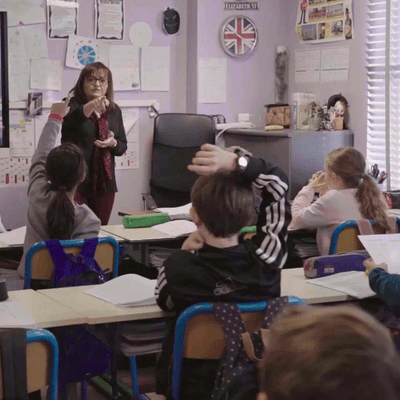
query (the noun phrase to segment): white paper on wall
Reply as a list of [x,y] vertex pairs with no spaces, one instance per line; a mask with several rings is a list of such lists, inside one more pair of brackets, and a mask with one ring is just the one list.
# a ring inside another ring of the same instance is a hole
[[131,27],[129,33],[130,40],[133,45],[137,47],[145,47],[149,46],[152,40],[153,36],[152,30],[150,26],[150,25],[145,22],[135,22]]
[[350,47],[342,47],[338,48],[332,48],[322,49],[321,58],[321,83],[330,82],[336,82],[338,81],[347,82],[348,80],[350,57]]
[[46,58],[48,57],[48,51],[46,34],[46,30],[44,25],[40,24],[38,25],[32,25],[20,28],[18,28],[22,30],[26,52],[29,59]]
[[46,19],[44,9],[40,7],[41,1],[33,0],[1,0],[1,6],[0,11],[7,11],[7,20],[8,26],[16,26],[20,22],[24,24],[34,24],[45,23]]
[[78,9],[79,5],[77,0],[61,1],[63,0],[47,0],[48,28],[48,38],[68,38],[69,35],[77,35],[78,31]]
[[109,55],[110,45],[89,38],[73,35],[69,35],[66,60],[66,66],[73,68],[82,69],[89,63],[99,61],[108,66],[109,60]]
[[[62,67],[61,62],[57,60],[41,59],[31,60],[31,80],[30,85],[32,89],[55,90],[61,91],[62,81]],[[47,73],[43,73],[44,70]]]
[[110,47],[109,62],[109,67],[111,68],[115,67],[116,68],[136,68],[138,71],[138,48],[134,46],[128,45],[114,45]]
[[6,158],[0,158],[0,187],[21,186],[27,185],[29,181],[29,170],[31,163],[31,157],[8,157]]
[[139,108],[125,108],[125,107],[121,109],[128,144],[127,142],[128,149],[122,157],[115,157],[115,165],[116,169],[139,169]]
[[95,0],[95,38],[98,39],[119,40],[123,40],[124,36],[124,28],[125,14],[124,0]]
[[[34,120],[35,132],[35,147],[36,149],[42,132],[44,127],[48,120],[48,118],[50,114],[50,109],[43,109],[42,111],[42,115],[39,115],[35,116]],[[61,142],[61,135],[58,135],[54,147],[60,146]]]
[[3,4],[1,4],[0,11],[6,11],[7,13],[7,26],[10,27],[17,26],[19,23],[19,17],[15,12],[10,9],[3,7]]
[[227,64],[225,58],[203,58],[199,60],[198,94],[198,99],[199,103],[226,103],[226,94]]
[[33,120],[26,119],[24,110],[10,110],[10,154],[12,157],[31,156],[34,151],[34,124]]
[[125,169],[138,169],[139,167],[139,147],[138,143],[130,142],[129,141],[127,150],[122,157],[115,157],[115,168],[116,170]]
[[169,47],[164,47],[151,46],[142,48],[141,65],[141,91],[169,91],[170,58]]
[[30,79],[29,68],[30,66],[25,47],[22,30],[19,28],[9,28],[8,31],[9,69],[9,97],[11,102],[23,100],[27,99],[30,88]]
[[311,83],[320,82],[321,55],[321,50],[309,50],[307,51],[295,51],[295,83]]
[[140,82],[138,70],[133,68],[111,68],[112,73],[113,77],[113,85],[114,91],[118,91],[139,90],[140,88]]

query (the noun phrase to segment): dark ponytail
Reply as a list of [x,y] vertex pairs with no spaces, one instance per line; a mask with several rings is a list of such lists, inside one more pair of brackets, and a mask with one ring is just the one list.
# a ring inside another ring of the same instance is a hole
[[77,146],[71,143],[66,143],[57,147],[50,152],[46,161],[46,171],[47,177],[50,182],[50,190],[56,192],[56,195],[50,204],[47,210],[47,232],[50,239],[70,239],[75,225],[75,214],[73,204],[66,194],[71,191],[79,184],[86,174],[86,165],[83,153]]

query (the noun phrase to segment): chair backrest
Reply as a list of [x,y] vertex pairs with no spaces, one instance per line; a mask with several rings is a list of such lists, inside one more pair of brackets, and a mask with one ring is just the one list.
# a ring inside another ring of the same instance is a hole
[[[35,244],[28,250],[25,263],[25,289],[30,288],[32,279],[43,280],[50,280],[52,274],[54,269],[54,264],[49,251],[44,240]],[[119,251],[119,246],[116,240],[111,237],[103,237],[99,239],[94,258],[103,270],[109,270],[114,278],[118,275]],[[83,239],[73,239],[71,240],[60,240],[60,242],[64,248],[66,253],[73,253],[75,256],[79,254],[84,241]]]
[[[27,389],[29,393],[39,390],[49,385],[48,400],[56,400],[57,394],[58,369],[59,355],[58,344],[56,339],[53,334],[46,330],[40,329],[42,330],[30,330],[26,332],[27,348]],[[0,399],[3,399],[2,374],[2,370],[0,367]],[[0,364],[3,362],[0,358]]]
[[186,204],[190,201],[190,190],[198,176],[194,173],[187,170],[187,166],[191,163],[192,158],[204,143],[215,144],[215,134],[216,130],[214,121],[211,116],[194,114],[170,113],[158,115],[155,120],[154,128],[151,181],[150,183],[152,196],[156,202],[158,207],[175,206]]
[[[213,312],[212,304],[208,303],[200,303],[187,308],[179,317],[176,324],[173,353],[172,380],[172,392],[174,400],[178,400],[180,393],[180,383],[183,358],[196,359],[221,359],[225,348],[225,337],[221,325]],[[264,318],[264,312],[267,306],[267,301],[247,303],[238,303],[238,307],[241,313],[247,331],[252,332],[260,329]],[[293,296],[289,296],[289,305],[295,305],[304,304],[304,301],[297,297]]]
[[[347,252],[357,250],[364,250],[364,247],[358,238],[358,236],[360,233],[358,226],[357,221],[353,220],[349,220],[342,223],[336,227],[332,234],[329,252],[330,255],[342,252]],[[384,234],[385,230],[381,228],[377,227],[374,221],[370,221],[373,229],[374,234]],[[400,219],[396,217],[396,232],[400,232]]]

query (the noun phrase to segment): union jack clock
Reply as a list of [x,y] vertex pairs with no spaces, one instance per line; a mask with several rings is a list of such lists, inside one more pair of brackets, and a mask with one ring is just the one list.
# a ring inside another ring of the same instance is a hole
[[229,55],[233,57],[242,57],[247,55],[254,50],[257,43],[258,35],[254,22],[247,17],[243,16],[235,16],[229,18],[224,24],[221,31],[221,45],[224,51]]

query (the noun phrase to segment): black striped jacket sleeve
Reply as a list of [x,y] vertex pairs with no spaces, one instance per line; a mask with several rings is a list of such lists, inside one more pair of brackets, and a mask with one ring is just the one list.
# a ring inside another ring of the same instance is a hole
[[279,167],[268,161],[257,158],[251,158],[247,167],[243,175],[253,182],[253,187],[260,190],[262,195],[262,201],[260,207],[260,211],[257,223],[257,233],[251,240],[255,243],[257,248],[256,253],[261,260],[270,267],[282,268],[286,261],[287,257],[286,238],[287,240],[287,228],[291,219],[290,207],[287,201],[288,185],[288,180],[286,175]]
[[172,311],[175,307],[172,301],[171,295],[170,295],[168,290],[167,279],[164,266],[159,268],[157,283],[155,289],[155,295],[156,301],[160,308],[166,311]]

